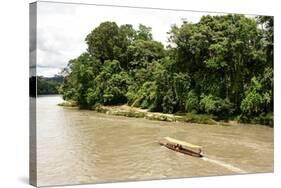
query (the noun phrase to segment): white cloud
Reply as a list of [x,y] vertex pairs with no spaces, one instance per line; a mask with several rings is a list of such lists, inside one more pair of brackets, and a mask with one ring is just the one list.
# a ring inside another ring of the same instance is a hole
[[57,74],[57,73],[61,71],[61,69],[59,68],[41,67],[37,67],[36,72],[37,70],[37,75],[40,76],[48,77],[52,77]]
[[39,2],[37,12],[37,62],[38,68],[37,73],[38,75],[51,76],[58,73],[62,68],[66,66],[69,60],[79,56],[82,52],[86,51],[85,37],[89,33],[102,22],[107,21],[115,21],[118,25],[127,24],[132,24],[136,29],[140,23],[152,27],[152,32],[154,39],[160,41],[165,44],[167,44],[167,32],[169,31],[172,24],[181,24],[182,17],[191,22],[198,22],[201,16],[208,13],[177,11],[143,9],[101,6],[90,5],[68,4],[44,2]]

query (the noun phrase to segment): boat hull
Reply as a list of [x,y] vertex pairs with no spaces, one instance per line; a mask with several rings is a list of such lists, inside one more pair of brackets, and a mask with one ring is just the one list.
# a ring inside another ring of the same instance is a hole
[[188,155],[195,157],[203,157],[202,153],[197,153],[197,152],[184,148],[176,146],[178,145],[173,144],[163,141],[159,141],[159,144],[164,146],[167,147],[167,148],[172,150],[178,152]]

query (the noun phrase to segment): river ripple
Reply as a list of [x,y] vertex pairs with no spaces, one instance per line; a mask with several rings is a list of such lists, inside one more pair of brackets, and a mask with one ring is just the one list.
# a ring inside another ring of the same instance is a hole
[[[175,122],[152,121],[140,118],[131,118],[112,116],[91,111],[57,106],[62,100],[59,96],[38,97],[37,104],[37,158],[38,186],[59,185],[125,181],[202,176],[225,175],[241,173],[273,172],[273,129],[265,126],[253,125],[235,125],[231,126],[199,125]],[[165,136],[169,136],[203,146],[206,157],[202,159],[181,154],[160,146],[157,142]]]

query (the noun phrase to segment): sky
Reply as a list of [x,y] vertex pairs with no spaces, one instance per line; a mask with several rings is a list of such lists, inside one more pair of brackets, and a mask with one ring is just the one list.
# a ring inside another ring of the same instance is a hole
[[[37,75],[48,77],[51,77],[60,72],[62,68],[66,67],[70,59],[78,57],[81,53],[85,52],[87,47],[85,41],[86,36],[96,27],[101,23],[105,21],[115,21],[119,26],[123,24],[132,24],[136,30],[139,24],[142,24],[151,27],[154,40],[160,41],[165,45],[167,45],[167,33],[173,24],[180,25],[183,19],[189,22],[197,23],[203,15],[218,15],[218,13],[213,13],[185,11],[161,10],[137,8],[131,8],[107,6],[103,6],[79,4],[68,4],[49,2],[38,2],[37,7],[37,44],[36,49]],[[32,52],[31,55],[36,54]]]

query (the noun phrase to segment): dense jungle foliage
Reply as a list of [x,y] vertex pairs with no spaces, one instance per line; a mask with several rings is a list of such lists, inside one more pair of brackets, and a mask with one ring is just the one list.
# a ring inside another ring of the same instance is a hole
[[91,32],[87,36],[85,40],[88,46],[87,51],[75,59],[70,60],[68,65],[61,73],[66,76],[60,88],[60,92],[65,100],[71,100],[77,102],[80,106],[85,108],[97,105],[114,105],[125,104],[164,113],[186,113],[211,114],[223,119],[230,119],[234,117],[243,122],[259,123],[273,125],[273,17],[263,16],[251,18],[240,15],[229,14],[221,16],[203,16],[198,23],[190,23],[185,21],[179,26],[173,25],[168,33],[169,46],[164,47],[162,43],[154,40],[151,32],[151,28],[140,24],[138,29],[134,29],[132,25],[127,24],[118,26],[115,22],[103,22]]

